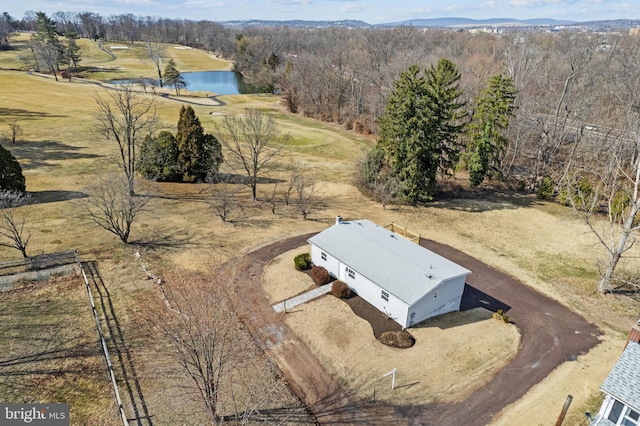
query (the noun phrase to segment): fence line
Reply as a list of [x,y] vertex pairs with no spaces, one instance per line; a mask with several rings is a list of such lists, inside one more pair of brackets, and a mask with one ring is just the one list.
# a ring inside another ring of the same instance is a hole
[[129,426],[129,422],[127,419],[122,402],[117,384],[113,367],[100,322],[100,319],[96,309],[90,285],[84,269],[78,257],[76,250],[72,250],[83,277],[88,294],[95,321],[103,352],[107,364],[119,411],[124,426]]
[[77,259],[75,251],[67,251],[33,256],[23,259],[13,261],[1,262],[0,265],[0,275],[12,275],[18,273],[44,269],[71,264],[75,263],[76,259]]

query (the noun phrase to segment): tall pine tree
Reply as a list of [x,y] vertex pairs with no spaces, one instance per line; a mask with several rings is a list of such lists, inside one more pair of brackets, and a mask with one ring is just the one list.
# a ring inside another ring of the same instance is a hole
[[457,161],[460,150],[457,138],[464,128],[465,103],[461,100],[463,93],[459,86],[460,75],[454,63],[446,59],[441,59],[435,66],[431,65],[421,77],[418,65],[413,65],[400,75],[394,91],[390,96],[385,112],[378,121],[380,132],[377,145],[385,152],[386,160],[391,166],[393,175],[401,181],[405,199],[412,203],[432,200],[435,189],[438,172],[445,174],[449,173]]
[[170,59],[164,70],[163,78],[166,86],[173,86],[176,92],[176,96],[180,96],[180,90],[188,86],[180,72],[177,70],[175,61],[172,59]]
[[202,126],[192,107],[182,105],[177,128],[176,139],[178,147],[178,157],[177,161],[178,169],[181,173],[183,182],[189,182],[204,181],[208,173],[217,173],[219,165],[223,159],[221,150],[221,146],[217,139],[211,134],[205,134]]
[[471,186],[477,186],[483,182],[486,177],[493,177],[501,175],[500,167],[508,146],[508,140],[503,133],[508,126],[510,118],[514,115],[517,90],[512,78],[503,76],[502,73],[490,77],[487,88],[483,90],[475,102],[475,108],[469,128],[469,142],[467,148],[467,163]]
[[55,22],[51,19],[43,12],[37,12],[36,31],[31,35],[30,44],[36,63],[36,67],[39,71],[39,64],[44,63],[52,75],[58,80],[56,73],[62,53],[62,46],[59,40]]

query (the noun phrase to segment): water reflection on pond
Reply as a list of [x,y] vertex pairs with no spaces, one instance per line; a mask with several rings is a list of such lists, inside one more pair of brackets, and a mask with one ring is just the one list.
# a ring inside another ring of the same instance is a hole
[[[201,72],[186,72],[181,74],[187,85],[186,89],[193,92],[198,91],[207,91],[219,95],[251,94],[259,92],[256,88],[249,85],[244,82],[241,74],[233,71],[205,71]],[[158,81],[153,79],[121,79],[108,82],[114,84],[141,83],[157,86]]]

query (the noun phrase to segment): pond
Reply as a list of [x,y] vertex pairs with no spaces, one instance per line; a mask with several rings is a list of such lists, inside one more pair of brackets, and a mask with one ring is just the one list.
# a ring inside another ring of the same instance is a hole
[[[251,94],[259,92],[256,88],[249,85],[244,82],[241,74],[233,71],[205,71],[201,72],[186,72],[181,74],[187,85],[187,90],[194,92],[197,91],[207,91],[219,95]],[[157,80],[151,79],[122,79],[120,80],[112,80],[108,83],[115,84],[138,83],[144,82],[149,85],[153,85],[157,86]]]

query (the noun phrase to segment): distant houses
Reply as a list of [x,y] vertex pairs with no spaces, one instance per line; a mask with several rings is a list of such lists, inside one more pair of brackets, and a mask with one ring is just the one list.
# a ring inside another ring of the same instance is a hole
[[316,265],[325,267],[333,277],[345,282],[354,292],[392,319],[404,327],[410,327],[431,317],[453,311],[459,310],[464,289],[466,277],[471,271],[415,243],[368,220],[343,221],[339,216],[335,225],[309,239],[311,247],[311,260]]

